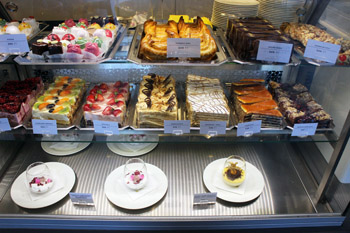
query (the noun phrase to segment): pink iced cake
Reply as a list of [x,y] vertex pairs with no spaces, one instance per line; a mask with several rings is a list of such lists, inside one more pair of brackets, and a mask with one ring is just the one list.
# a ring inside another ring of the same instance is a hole
[[86,102],[83,107],[84,113],[84,117],[87,125],[93,125],[93,120],[108,121],[115,121],[121,124],[124,120],[126,112],[126,105],[129,98],[129,82],[124,82],[118,81],[114,83],[102,83],[93,87],[90,91],[86,99]]

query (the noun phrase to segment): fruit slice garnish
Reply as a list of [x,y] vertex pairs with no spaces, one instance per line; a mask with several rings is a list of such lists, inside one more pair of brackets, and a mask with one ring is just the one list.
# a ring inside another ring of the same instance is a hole
[[57,106],[52,113],[56,113],[60,111],[65,107],[61,106]]
[[40,110],[44,109],[49,103],[43,103],[39,105],[38,108]]

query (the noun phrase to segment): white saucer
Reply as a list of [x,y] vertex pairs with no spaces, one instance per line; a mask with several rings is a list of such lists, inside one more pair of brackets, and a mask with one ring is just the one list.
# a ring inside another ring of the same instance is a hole
[[[74,154],[79,152],[83,150],[91,144],[87,142],[83,142],[79,143],[77,140],[78,146],[75,148],[71,149],[67,149],[63,147],[60,149],[51,148],[51,146],[55,143],[62,143],[62,146],[65,141],[60,141],[62,142],[56,141],[58,142],[41,142],[42,149],[47,153],[56,156],[64,156]],[[85,135],[80,135],[79,138],[80,141],[92,141],[93,137],[93,134],[83,134]]]
[[[142,155],[148,153],[157,147],[158,143],[146,143],[122,143],[116,142],[114,143],[107,143],[107,146],[112,152],[122,156],[130,157],[134,157]],[[114,135],[112,136],[107,138],[107,141],[128,141],[127,137],[130,135]],[[159,141],[159,139],[158,135],[147,135],[147,137],[155,137],[153,138],[149,138],[149,141]],[[133,149],[133,144],[135,144],[135,146]]]
[[49,168],[52,173],[64,180],[62,183],[64,183],[64,187],[51,194],[44,197],[38,200],[33,201],[29,195],[29,191],[27,187],[25,187],[26,179],[26,173],[25,171],[19,176],[17,178],[14,182],[11,188],[10,194],[13,201],[18,205],[22,207],[30,209],[34,209],[46,207],[56,203],[62,199],[70,192],[73,187],[75,183],[76,177],[74,171],[67,165],[62,163],[54,162],[45,163]]
[[125,209],[129,209],[133,210],[142,209],[153,205],[163,198],[167,191],[168,185],[168,181],[166,176],[162,170],[155,166],[150,164],[146,163],[147,170],[149,175],[156,177],[158,184],[157,188],[141,197],[135,200],[131,199],[127,192],[136,192],[133,190],[129,189],[126,187],[120,187],[121,183],[119,181],[124,175],[124,165],[119,167],[110,173],[105,182],[104,190],[107,197],[111,202],[117,206],[121,207]]
[[223,169],[226,158],[222,158],[224,159],[219,159],[214,161],[208,165],[205,169],[203,173],[203,180],[205,185],[210,192],[217,192],[217,197],[221,199],[229,202],[240,203],[247,202],[256,198],[261,194],[265,186],[264,179],[261,173],[255,166],[248,162],[246,162],[246,176],[245,180],[246,184],[245,191],[243,195],[238,194],[231,192],[226,191],[218,188],[214,185],[215,175],[219,175],[222,174],[217,171]]

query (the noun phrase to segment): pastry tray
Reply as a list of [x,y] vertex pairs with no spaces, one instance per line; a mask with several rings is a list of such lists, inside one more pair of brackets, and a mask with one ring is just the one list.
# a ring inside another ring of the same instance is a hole
[[231,58],[231,61],[239,64],[248,65],[265,65],[263,64],[270,65],[277,65],[294,66],[298,66],[301,62],[292,52],[290,63],[275,63],[259,61],[245,61],[240,59],[236,56],[234,51],[230,44],[227,42],[226,38],[222,29],[217,29],[217,34],[224,45],[227,49],[227,51],[229,54]]
[[[83,101],[80,105],[77,111],[77,113],[79,116],[80,121],[76,124],[76,127],[80,129],[78,130],[94,131],[95,129],[93,125],[87,125],[84,116],[84,112],[83,107],[86,101],[86,98],[89,92],[96,84],[94,83],[92,84],[90,84],[84,97]],[[129,102],[127,107],[126,110],[124,121],[120,124],[119,125],[119,130],[124,130],[128,128],[129,128],[129,111],[131,100],[132,102],[131,98],[134,92],[135,92],[136,86],[135,84],[130,84],[129,82],[130,89],[129,87],[130,95]]]
[[[128,110],[129,122],[130,127],[134,130],[143,131],[164,131],[164,127],[153,127],[155,128],[147,127],[138,127],[137,123],[136,114],[136,106],[138,99],[138,95],[140,86],[138,83],[135,88],[135,91],[131,93],[131,96]],[[181,95],[183,91],[178,83],[177,82],[175,87],[178,103],[178,112],[177,116],[178,116],[177,120],[187,120],[185,119],[184,118],[184,113],[181,99]]]
[[127,32],[128,26],[129,25],[125,25],[119,24],[121,25],[118,30],[108,50],[99,58],[95,61],[92,61],[84,60],[84,58],[82,62],[77,62],[69,61],[64,59],[56,60],[52,60],[48,59],[45,55],[45,59],[41,60],[32,59],[27,52],[25,55],[19,56],[18,56],[14,59],[18,64],[23,65],[73,65],[80,64],[84,65],[99,64],[101,63],[112,59],[117,51],[119,47],[119,46]]
[[217,37],[211,28],[208,26],[209,30],[217,45],[217,50],[216,55],[214,59],[210,61],[192,61],[180,59],[172,60],[159,60],[151,61],[144,59],[140,58],[139,55],[140,44],[143,34],[143,25],[138,25],[135,30],[134,36],[128,53],[127,60],[134,63],[144,65],[150,65],[183,66],[218,66],[228,61],[227,57],[225,53],[224,49],[219,42]]
[[[35,33],[29,38],[27,39],[28,43],[36,37],[41,33],[47,29],[49,25],[45,23],[41,22],[39,24],[39,30]],[[14,55],[21,55],[21,53],[0,53],[0,62],[4,62],[9,56]],[[24,54],[26,54],[25,52]]]

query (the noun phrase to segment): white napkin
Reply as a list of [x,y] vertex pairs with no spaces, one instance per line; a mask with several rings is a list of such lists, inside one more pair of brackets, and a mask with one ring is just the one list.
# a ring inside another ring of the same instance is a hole
[[32,201],[36,201],[48,196],[49,196],[53,194],[63,188],[64,188],[64,179],[61,178],[61,179],[56,176],[52,175],[53,177],[54,184],[53,184],[52,188],[48,191],[44,193],[35,193],[30,190],[29,187],[28,183],[26,179],[23,180],[25,180],[25,184],[27,188],[28,192],[29,195]]
[[214,186],[220,189],[230,192],[235,193],[241,195],[243,195],[245,191],[246,185],[246,181],[245,181],[240,185],[237,187],[227,185],[223,180],[222,173],[222,171],[218,171],[215,176],[214,181]]
[[137,191],[129,188],[125,185],[123,177],[118,179],[119,186],[121,190],[117,190],[117,192],[123,191],[121,192],[126,192],[131,199],[134,200],[138,199],[142,197],[156,189],[159,185],[159,184],[155,177],[150,174],[149,175],[148,180],[145,186],[141,189]]

